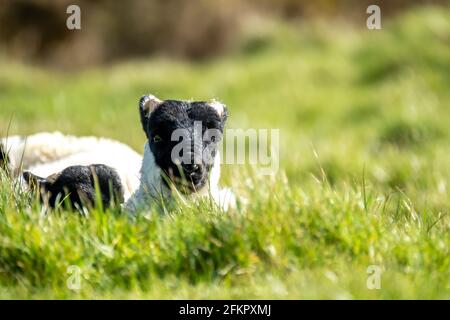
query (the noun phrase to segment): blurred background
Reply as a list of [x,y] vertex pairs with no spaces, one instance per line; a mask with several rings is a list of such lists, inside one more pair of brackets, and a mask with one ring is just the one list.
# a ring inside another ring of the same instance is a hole
[[[220,0],[216,1],[198,0],[189,1],[175,0],[131,0],[124,3],[111,0],[88,1],[84,0],[77,1],[67,0],[54,1],[48,0],[8,0],[3,2],[0,8],[0,45],[3,55],[58,68],[71,69],[113,62],[118,60],[155,55],[162,55],[196,61],[226,54],[238,50],[251,50],[264,45],[264,34],[274,20],[282,20],[294,23],[310,19],[344,20],[364,28],[366,19],[365,10],[371,4],[377,4],[381,7],[383,18],[391,17],[408,8],[426,4],[446,4],[445,0],[400,0],[382,1],[360,0],[321,0],[315,1],[293,0]],[[82,12],[82,32],[76,32],[64,28],[67,17],[66,8],[71,4],[78,4]]]

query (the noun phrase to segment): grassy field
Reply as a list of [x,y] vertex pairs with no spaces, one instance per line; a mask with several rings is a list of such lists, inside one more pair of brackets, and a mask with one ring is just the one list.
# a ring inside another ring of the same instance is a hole
[[[312,23],[302,26],[279,25],[260,36],[251,38],[242,50],[222,59],[196,64],[158,59],[132,62],[74,73],[61,73],[0,60],[0,131],[5,135],[11,119],[10,135],[59,130],[66,133],[104,136],[124,141],[141,153],[145,139],[138,119],[137,100],[143,93],[152,92],[163,98],[198,99],[219,98],[229,106],[229,128],[280,128],[280,171],[274,176],[262,176],[258,170],[236,165],[223,166],[222,184],[230,186],[242,200],[239,209],[224,215],[206,202],[198,207],[188,203],[163,215],[146,211],[134,219],[119,212],[92,212],[88,220],[70,212],[56,212],[44,216],[39,205],[14,191],[4,176],[0,188],[0,298],[294,298],[369,299],[450,298],[450,217],[450,10],[426,8],[408,12],[383,25],[383,30],[373,31],[341,24]],[[381,290],[369,290],[366,284],[370,265],[381,267]],[[77,266],[81,273],[81,290],[70,290],[66,284],[72,280],[70,266]]]

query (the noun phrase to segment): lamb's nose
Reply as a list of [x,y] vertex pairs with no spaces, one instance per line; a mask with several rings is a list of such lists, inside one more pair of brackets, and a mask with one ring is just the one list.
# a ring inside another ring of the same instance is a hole
[[193,165],[192,166],[192,170],[194,173],[198,171],[199,171],[200,168],[199,165],[195,164]]
[[186,175],[193,176],[197,174],[202,172],[202,166],[198,164],[184,164],[183,167],[183,169],[186,174]]

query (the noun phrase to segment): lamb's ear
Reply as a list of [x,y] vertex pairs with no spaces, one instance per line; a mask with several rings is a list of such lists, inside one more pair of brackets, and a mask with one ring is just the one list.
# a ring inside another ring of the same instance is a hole
[[228,110],[225,104],[222,103],[216,100],[211,100],[213,101],[209,102],[209,106],[216,110],[217,114],[218,113],[222,120],[222,122],[224,125],[228,117]]
[[147,123],[150,116],[156,107],[162,103],[162,101],[153,95],[149,94],[150,95],[144,95],[144,96],[140,98],[139,105],[139,109],[141,121],[143,129],[147,136]]

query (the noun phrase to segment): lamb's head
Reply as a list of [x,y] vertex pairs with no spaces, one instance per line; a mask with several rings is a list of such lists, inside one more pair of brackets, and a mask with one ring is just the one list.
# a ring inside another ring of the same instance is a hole
[[207,102],[199,102],[168,100],[163,101],[151,95],[146,95],[141,98],[139,105],[142,125],[148,140],[148,146],[153,156],[155,164],[159,167],[162,181],[168,187],[174,186],[183,193],[188,194],[202,190],[208,183],[211,172],[218,156],[218,144],[222,138],[224,127],[227,117],[227,110],[225,106],[217,101]]
[[[71,208],[81,209],[83,207],[92,207],[97,205],[97,199],[101,200],[104,208],[108,207],[112,204],[124,203],[124,193],[122,184],[119,176],[115,169],[101,164],[96,164],[88,166],[71,166],[46,178],[42,178],[27,171],[22,174],[23,178],[27,185],[33,190],[38,192],[41,202],[48,204],[52,209],[59,205],[63,207],[69,204]],[[97,185],[99,193],[97,197],[96,189]]]

